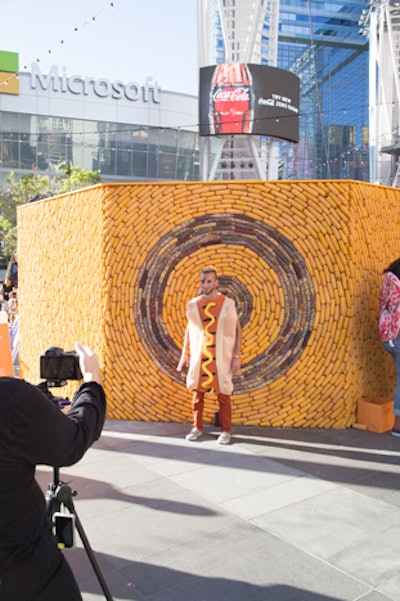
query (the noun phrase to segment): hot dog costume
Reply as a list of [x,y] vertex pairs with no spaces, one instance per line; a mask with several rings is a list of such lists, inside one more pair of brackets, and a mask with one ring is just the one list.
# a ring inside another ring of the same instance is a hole
[[229,395],[233,393],[232,370],[232,364],[238,319],[234,301],[219,292],[214,300],[205,300],[201,295],[190,300],[187,307],[188,331],[190,359],[186,382],[188,389],[225,395]]

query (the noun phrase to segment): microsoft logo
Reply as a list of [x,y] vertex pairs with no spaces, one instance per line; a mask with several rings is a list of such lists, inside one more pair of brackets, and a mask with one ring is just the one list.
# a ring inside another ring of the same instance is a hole
[[5,94],[10,94],[19,95],[19,79],[18,75],[19,67],[19,57],[18,53],[4,51],[0,51],[0,93]]

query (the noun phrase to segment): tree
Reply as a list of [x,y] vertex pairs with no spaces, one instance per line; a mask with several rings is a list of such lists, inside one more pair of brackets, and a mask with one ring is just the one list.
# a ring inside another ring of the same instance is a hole
[[59,174],[53,177],[35,174],[31,173],[18,177],[11,173],[7,181],[8,186],[5,191],[0,191],[0,241],[2,242],[0,250],[0,262],[5,263],[17,260],[17,207],[23,204],[90,186],[101,182],[100,171],[91,172],[81,168],[60,164],[58,170]]
[[57,182],[59,183],[58,194],[64,193],[90,186],[101,182],[100,171],[87,171],[86,169],[65,165],[60,165],[59,170],[63,174],[57,178]]

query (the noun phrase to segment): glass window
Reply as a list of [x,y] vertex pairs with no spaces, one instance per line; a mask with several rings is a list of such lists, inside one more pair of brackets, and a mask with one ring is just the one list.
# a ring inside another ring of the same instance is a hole
[[25,115],[0,111],[0,167],[13,169],[20,168],[31,170],[55,170],[61,161],[72,165],[90,170],[99,170],[105,175],[157,180],[198,179],[198,166],[199,154],[197,134],[180,130],[164,129],[132,124],[121,124],[52,117],[41,115]]
[[21,146],[20,167],[24,169],[36,169],[36,147],[31,145],[31,141],[32,137],[28,134],[21,134]]
[[132,152],[133,169],[132,172],[132,176],[138,178],[147,178],[147,152],[134,150]]
[[177,145],[177,134],[176,130],[164,129],[159,129],[159,150],[167,152],[175,152]]
[[19,160],[19,148],[18,139],[15,134],[9,133],[3,135],[1,163],[3,167],[12,169],[19,168],[20,161]]
[[158,179],[175,180],[176,178],[176,153],[173,154],[161,151],[158,154]]
[[117,149],[116,160],[116,175],[131,176],[132,174],[132,150],[129,148],[125,150]]

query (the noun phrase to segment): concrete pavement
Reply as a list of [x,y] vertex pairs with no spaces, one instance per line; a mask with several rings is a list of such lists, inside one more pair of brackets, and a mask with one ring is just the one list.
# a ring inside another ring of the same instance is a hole
[[[77,465],[61,470],[61,478],[77,491],[75,507],[115,601],[399,601],[400,594],[400,437],[357,430],[317,430],[234,427],[232,444],[225,446],[216,445],[217,429],[209,425],[198,442],[187,442],[184,437],[191,427],[187,424],[149,423],[107,421],[101,438]],[[65,552],[77,578],[85,601],[99,601],[105,598],[78,536],[78,547]],[[44,490],[51,479],[51,468],[39,467],[38,478]]]

